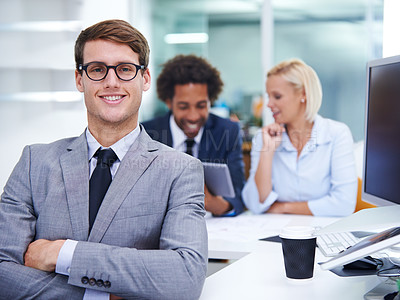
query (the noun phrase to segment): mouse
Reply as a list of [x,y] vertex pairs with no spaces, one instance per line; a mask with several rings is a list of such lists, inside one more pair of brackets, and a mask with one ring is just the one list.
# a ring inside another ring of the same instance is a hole
[[366,257],[360,259],[344,265],[343,267],[344,269],[359,270],[373,270],[377,269],[378,265],[379,265],[375,259],[370,256],[366,256]]

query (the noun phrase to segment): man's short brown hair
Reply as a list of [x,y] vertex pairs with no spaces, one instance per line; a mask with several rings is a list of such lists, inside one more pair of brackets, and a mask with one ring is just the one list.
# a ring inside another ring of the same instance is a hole
[[82,31],[78,37],[75,44],[75,55],[76,69],[78,70],[79,65],[83,63],[83,53],[86,42],[100,39],[107,40],[128,45],[133,51],[139,55],[139,64],[148,67],[150,50],[146,38],[135,28],[131,26],[127,21],[114,19],[100,22],[93,25]]

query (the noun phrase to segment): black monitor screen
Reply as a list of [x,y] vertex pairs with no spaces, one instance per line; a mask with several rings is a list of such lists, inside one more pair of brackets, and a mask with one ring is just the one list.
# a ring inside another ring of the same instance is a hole
[[364,173],[364,193],[371,195],[380,199],[400,204],[400,95],[400,58],[397,62],[377,64],[368,67],[367,107],[366,122],[366,129]]

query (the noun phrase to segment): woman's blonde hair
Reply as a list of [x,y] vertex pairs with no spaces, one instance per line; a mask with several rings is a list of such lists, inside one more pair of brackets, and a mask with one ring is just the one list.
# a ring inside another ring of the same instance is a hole
[[307,120],[311,122],[314,121],[315,117],[318,112],[322,102],[322,90],[320,81],[314,69],[309,66],[299,59],[290,59],[281,62],[272,68],[267,74],[267,78],[274,75],[278,75],[283,77],[287,81],[293,85],[296,90],[304,90],[306,98],[306,107],[305,116]]

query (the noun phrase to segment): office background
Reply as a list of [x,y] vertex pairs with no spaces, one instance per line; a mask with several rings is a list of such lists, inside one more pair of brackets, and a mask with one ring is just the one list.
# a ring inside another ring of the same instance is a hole
[[[324,95],[320,113],[324,116],[344,122],[350,127],[355,141],[363,140],[365,88],[365,73],[367,60],[382,57],[384,0],[149,0],[145,1],[137,0],[0,0],[0,137],[1,145],[0,166],[0,187],[1,191],[25,144],[52,141],[59,138],[81,134],[86,124],[85,110],[80,93],[75,89],[73,48],[76,37],[82,29],[100,20],[111,18],[123,18],[143,32],[149,41],[151,49],[150,66],[153,82],[152,89],[144,95],[139,119],[144,120],[164,112],[167,108],[156,98],[155,83],[163,62],[177,54],[193,53],[208,58],[221,72],[225,87],[214,110],[223,115],[229,110],[239,116],[244,127],[261,125],[261,119],[269,123],[270,117],[266,109],[260,118],[254,117],[253,107],[265,97],[265,75],[267,70],[276,63],[289,57],[299,57],[316,69],[321,79]],[[197,33],[201,41],[186,43],[168,40],[168,34]]]

